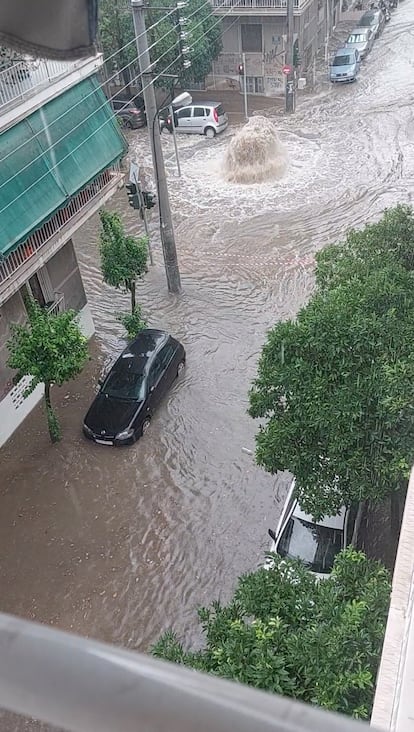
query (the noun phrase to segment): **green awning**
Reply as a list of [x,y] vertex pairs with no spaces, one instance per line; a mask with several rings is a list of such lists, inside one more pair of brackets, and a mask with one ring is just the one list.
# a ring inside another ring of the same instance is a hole
[[95,77],[89,77],[51,101],[0,135],[0,254],[7,254],[26,238],[103,170],[121,158],[125,151],[125,143],[109,105]]

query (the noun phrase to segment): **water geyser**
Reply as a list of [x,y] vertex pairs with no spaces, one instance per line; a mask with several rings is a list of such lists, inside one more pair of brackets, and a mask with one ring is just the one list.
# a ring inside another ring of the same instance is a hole
[[253,116],[233,137],[227,149],[224,160],[224,174],[227,181],[235,183],[257,183],[282,176],[285,171],[287,162],[286,152],[279,138],[275,125],[267,118],[260,116]]

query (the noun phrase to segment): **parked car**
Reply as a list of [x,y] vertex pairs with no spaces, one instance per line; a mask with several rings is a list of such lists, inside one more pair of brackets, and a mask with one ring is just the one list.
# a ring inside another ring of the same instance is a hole
[[135,100],[130,100],[115,98],[112,101],[112,106],[116,116],[126,128],[135,129],[145,126],[146,122],[145,106],[142,99],[142,102],[139,96]]
[[228,125],[228,117],[223,108],[221,102],[201,102],[198,104],[194,104],[180,108],[176,113],[176,124],[177,132],[191,134],[202,134],[209,138],[213,138],[219,133],[225,130]]
[[356,49],[348,48],[342,48],[337,50],[333,59],[330,70],[330,81],[332,82],[347,83],[355,81],[359,72],[361,63],[358,51]]
[[156,407],[184,368],[186,356],[183,346],[166,332],[154,329],[145,329],[124,350],[110,370],[105,379],[101,382],[99,391],[88,411],[84,420],[83,431],[86,437],[100,444],[117,446],[132,444],[147,430]]
[[355,28],[348,37],[345,45],[348,48],[357,49],[361,61],[365,58],[371,50],[375,39],[374,35],[370,28]]
[[373,9],[365,12],[360,19],[358,23],[358,27],[363,28],[370,28],[373,34],[374,38],[378,38],[382,32],[384,28],[385,24],[385,17],[383,12],[379,9]]
[[[278,554],[283,557],[300,559],[310,571],[320,578],[326,578],[330,575],[336,555],[351,542],[357,509],[342,507],[339,514],[335,516],[326,516],[318,522],[302,510],[295,496],[295,482],[293,478],[276,530],[269,529],[269,534],[272,540],[270,552]],[[272,566],[272,560],[269,556],[264,566],[268,568]]]

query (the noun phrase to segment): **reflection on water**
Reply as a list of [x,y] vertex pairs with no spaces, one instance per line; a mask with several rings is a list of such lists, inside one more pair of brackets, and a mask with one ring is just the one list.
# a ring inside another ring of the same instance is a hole
[[[404,0],[364,65],[358,84],[345,89],[329,88],[316,102],[307,99],[292,118],[278,118],[277,129],[290,161],[282,178],[248,186],[227,182],[223,176],[223,157],[231,141],[231,131],[210,142],[200,137],[179,136],[183,177],[176,179],[173,142],[163,137],[184,292],[180,299],[167,294],[155,216],[151,224],[156,263],[138,289],[138,298],[151,325],[166,328],[183,341],[187,352],[187,369],[158,412],[147,434],[134,447],[116,450],[91,444],[81,437],[81,420],[93,396],[98,375],[124,346],[115,313],[128,308],[128,296],[103,285],[97,251],[98,221],[95,217],[76,237],[75,243],[96,325],[96,337],[91,346],[92,361],[76,383],[54,390],[66,439],[56,447],[49,445],[41,409],[36,410],[2,451],[0,533],[1,609],[84,634],[145,650],[161,631],[172,625],[190,642],[199,640],[195,607],[214,598],[227,599],[238,575],[261,564],[267,544],[267,529],[276,524],[287,483],[262,472],[243,448],[253,449],[256,426],[246,413],[248,390],[267,329],[278,319],[292,317],[313,291],[312,266],[315,250],[341,236],[347,228],[377,217],[385,206],[408,200],[414,177],[413,115],[414,87],[408,69],[412,55],[412,0]],[[125,191],[118,192],[109,206],[122,212],[130,232],[140,231],[141,221],[128,206]],[[144,167],[151,166],[146,130],[131,132],[130,139]],[[6,723],[6,730],[41,729]]]

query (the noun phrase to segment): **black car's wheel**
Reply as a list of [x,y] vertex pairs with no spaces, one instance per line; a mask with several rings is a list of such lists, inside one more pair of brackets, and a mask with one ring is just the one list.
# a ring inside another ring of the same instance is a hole
[[177,368],[177,377],[178,379],[183,372],[185,368],[185,359],[182,359],[178,365]]
[[150,425],[151,421],[150,417],[147,416],[144,420],[142,424],[141,431],[141,435],[144,435],[148,429]]
[[128,120],[127,119],[124,123],[125,128],[130,129],[132,129],[133,128],[132,123]]

